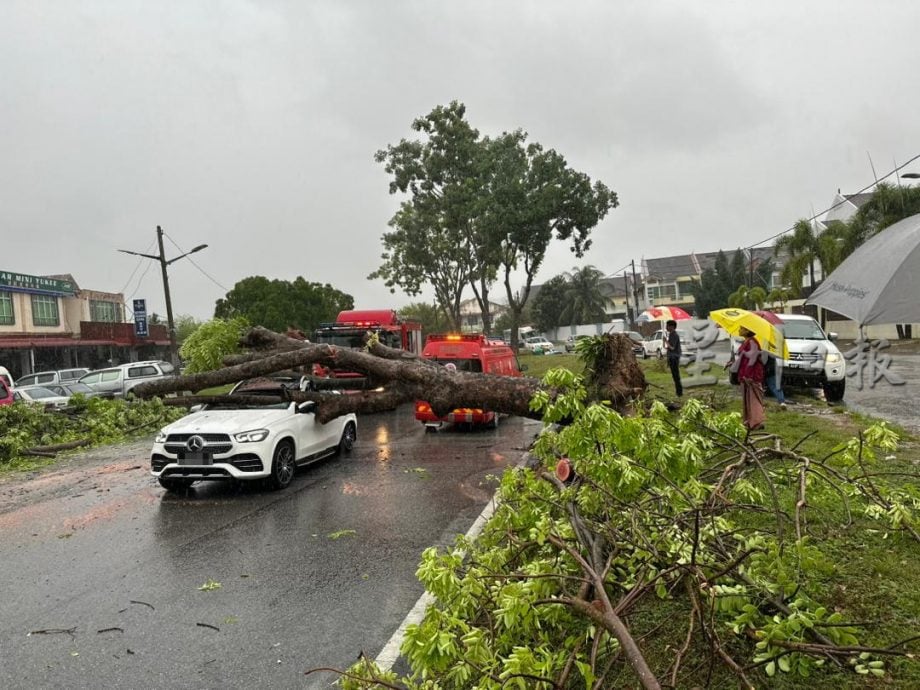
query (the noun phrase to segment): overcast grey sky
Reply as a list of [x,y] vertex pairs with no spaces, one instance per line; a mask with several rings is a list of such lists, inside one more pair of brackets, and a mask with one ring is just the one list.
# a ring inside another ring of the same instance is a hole
[[[791,2],[447,1],[172,2],[0,0],[0,269],[32,274],[71,273],[81,287],[147,298],[149,312],[166,313],[157,263],[115,252],[120,248],[156,254],[155,227],[164,226],[168,259],[204,242],[210,247],[170,267],[174,313],[210,319],[215,301],[247,275],[326,282],[354,296],[358,307],[400,306],[416,300],[365,278],[379,266],[380,239],[397,204],[373,152],[410,135],[411,120],[455,98],[467,104],[467,117],[484,135],[519,128],[619,194],[621,204],[594,231],[594,245],[583,261],[612,274],[633,259],[751,245],[828,206],[837,190],[853,192],[873,181],[869,155],[880,175],[920,154],[920,92],[915,75],[920,67],[920,3],[913,0]],[[537,282],[574,267],[575,258],[562,245],[551,250]]]

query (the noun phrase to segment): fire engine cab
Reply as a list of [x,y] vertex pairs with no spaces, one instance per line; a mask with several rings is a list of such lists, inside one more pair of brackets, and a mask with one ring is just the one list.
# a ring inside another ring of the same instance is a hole
[[[332,345],[345,348],[359,349],[364,347],[364,338],[368,331],[377,334],[381,344],[391,348],[400,349],[419,354],[422,348],[421,322],[403,319],[395,310],[385,309],[375,310],[349,310],[341,311],[333,323],[322,323],[314,333],[314,342]],[[332,371],[318,366],[314,367],[314,375],[341,378],[361,378],[360,373],[337,369]]]
[[[481,373],[504,376],[521,376],[521,370],[513,350],[501,340],[491,339],[482,334],[433,334],[428,336],[422,357],[442,365],[451,365],[459,372]],[[443,417],[437,416],[426,401],[415,401],[415,417],[429,428],[435,428],[444,423],[462,423],[498,426],[499,415],[495,412],[476,408],[460,408],[452,411]]]

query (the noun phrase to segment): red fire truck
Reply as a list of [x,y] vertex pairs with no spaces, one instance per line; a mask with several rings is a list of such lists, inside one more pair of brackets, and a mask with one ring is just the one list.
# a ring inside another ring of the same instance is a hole
[[[521,376],[521,369],[513,350],[501,340],[497,340],[478,334],[429,334],[423,353],[423,358],[451,368],[455,371],[482,373],[503,376]],[[450,411],[446,416],[440,417],[436,415],[427,401],[415,401],[415,417],[428,428],[436,428],[445,423],[459,423],[498,426],[499,420],[498,413],[480,408],[461,408]]]
[[[376,310],[347,310],[340,312],[334,323],[323,323],[314,333],[313,342],[357,349],[363,348],[365,335],[369,331],[377,334],[381,344],[393,348],[420,354],[422,349],[421,322],[403,319],[396,311],[389,309]],[[360,378],[363,374],[344,370],[330,370],[315,366],[313,375],[341,378]]]

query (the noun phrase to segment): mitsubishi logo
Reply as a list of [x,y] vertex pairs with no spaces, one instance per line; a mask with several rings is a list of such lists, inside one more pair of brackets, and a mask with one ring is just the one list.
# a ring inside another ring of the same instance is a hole
[[201,436],[197,435],[192,435],[186,443],[186,447],[189,451],[197,453],[197,452],[201,452],[205,445],[205,440]]

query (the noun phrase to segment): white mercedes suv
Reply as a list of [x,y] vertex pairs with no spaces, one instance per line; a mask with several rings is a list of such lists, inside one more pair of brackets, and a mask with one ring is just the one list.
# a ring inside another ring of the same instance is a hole
[[323,424],[317,422],[314,415],[315,403],[288,401],[287,391],[305,389],[304,381],[291,383],[269,379],[255,379],[237,384],[231,395],[271,396],[279,400],[272,404],[242,403],[210,404],[161,429],[156,436],[151,454],[151,473],[167,491],[182,492],[198,480],[267,480],[273,489],[283,489],[290,484],[298,467],[352,449],[357,435],[356,416],[350,413]]

